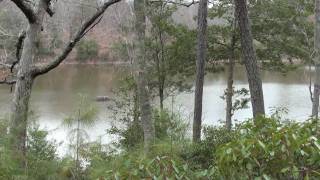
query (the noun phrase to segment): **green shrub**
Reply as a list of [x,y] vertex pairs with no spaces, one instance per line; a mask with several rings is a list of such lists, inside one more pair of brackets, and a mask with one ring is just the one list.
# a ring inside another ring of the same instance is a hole
[[[182,117],[179,113],[172,113],[167,110],[166,109],[162,111],[155,109],[152,113],[152,120],[155,124],[156,139],[161,141],[162,140],[179,141],[185,139],[187,129],[189,125],[185,122],[188,121]],[[120,119],[127,127],[119,126],[120,127],[114,126],[110,128],[107,132],[113,135],[117,135],[119,138],[119,143],[118,145],[122,148],[127,150],[134,149],[138,146],[143,143],[143,130],[141,126],[141,122],[132,120],[129,116],[125,116],[125,118]]]
[[138,179],[200,179],[214,179],[213,177],[215,174],[215,169],[211,168],[210,169],[196,170],[191,169],[187,163],[179,156],[181,152],[186,150],[182,144],[182,143],[171,144],[171,142],[158,142],[151,150],[146,156],[143,152],[143,147],[133,150],[129,152],[124,152],[120,154],[116,155],[110,155],[109,157],[103,156],[101,158],[95,157],[93,161],[91,161],[89,169],[90,175],[90,179]]
[[77,60],[82,61],[84,61],[95,58],[98,56],[99,49],[99,45],[93,40],[84,40],[80,41],[76,48],[77,50]]
[[53,178],[57,176],[57,172],[59,167],[59,162],[57,157],[56,150],[57,144],[54,142],[47,141],[46,139],[48,135],[48,131],[40,130],[38,126],[34,126],[36,127],[31,127],[28,132],[28,143],[27,150],[28,148],[27,156],[27,160],[28,172],[29,176],[33,178],[35,180],[40,179],[38,180]]
[[26,157],[26,166],[24,169],[19,160],[19,158],[17,158],[17,154],[12,150],[10,142],[10,136],[6,130],[8,127],[8,120],[4,119],[0,119],[0,179],[16,179],[35,180],[58,179],[66,179],[66,177],[61,173],[63,169],[64,165],[64,161],[58,158],[56,152],[57,145],[55,142],[47,141],[48,132],[40,129],[36,126],[32,126],[28,128],[28,137]]
[[223,145],[231,141],[236,139],[236,131],[229,131],[224,127],[208,126],[203,128],[203,140],[200,142],[196,144],[192,144],[188,147],[186,147],[187,151],[183,151],[181,155],[183,159],[187,161],[190,167],[194,169],[207,169],[215,165],[215,159],[217,158],[215,154],[211,152]]
[[161,140],[168,139],[169,139],[176,142],[185,140],[186,135],[189,124],[188,123],[188,119],[183,118],[182,114],[177,113],[173,113],[166,109],[162,110],[163,111],[157,109],[153,110],[153,120],[155,123],[155,128],[156,138]]
[[320,145],[318,125],[316,122],[310,121],[303,123],[299,123],[291,122],[283,123],[279,120],[275,118],[264,118],[260,117],[255,120],[255,122],[251,121],[246,122],[239,126],[236,139],[222,146],[215,152],[217,159],[217,167],[223,178],[228,179],[236,179],[240,177],[243,179],[252,179],[256,178],[271,179],[299,179],[320,178]]

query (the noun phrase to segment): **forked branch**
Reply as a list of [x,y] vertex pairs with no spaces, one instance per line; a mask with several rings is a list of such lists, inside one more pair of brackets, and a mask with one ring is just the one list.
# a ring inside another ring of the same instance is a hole
[[30,23],[32,23],[36,22],[36,15],[34,11],[34,8],[24,0],[11,0],[24,14]]
[[18,40],[16,46],[16,59],[12,64],[10,68],[11,73],[12,73],[15,66],[15,65],[19,63],[21,55],[23,44],[24,40],[26,36],[26,32],[23,30],[19,35]]
[[122,0],[109,0],[103,4],[101,8],[99,8],[95,14],[90,18],[86,21],[84,23],[76,34],[73,38],[66,46],[60,55],[55,58],[54,60],[49,63],[35,68],[34,73],[35,77],[36,76],[47,73],[48,72],[56,67],[65,59],[75,46],[81,39],[84,35],[96,25],[99,23],[103,14],[109,6],[121,1]]
[[44,2],[45,7],[44,7],[49,16],[52,17],[54,14],[54,12],[51,8],[52,0],[43,0]]

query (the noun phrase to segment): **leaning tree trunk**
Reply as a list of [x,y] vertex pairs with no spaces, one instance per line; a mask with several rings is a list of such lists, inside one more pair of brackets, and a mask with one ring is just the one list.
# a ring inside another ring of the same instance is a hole
[[148,152],[155,139],[155,132],[154,123],[152,122],[151,111],[150,98],[150,94],[148,86],[147,75],[147,63],[145,58],[144,43],[146,26],[145,5],[145,0],[134,0],[134,10],[136,18],[136,34],[137,38],[138,46],[136,50],[136,58],[135,60],[137,72],[136,81],[137,83],[138,97],[141,115],[141,120],[142,126],[144,133],[144,145],[146,152]]
[[315,38],[314,43],[315,61],[316,76],[314,86],[313,100],[312,113],[312,117],[318,119],[319,105],[320,84],[320,0],[315,0],[315,27],[314,34]]
[[203,91],[204,77],[204,70],[206,57],[207,45],[206,39],[207,25],[207,0],[200,0],[198,11],[198,27],[197,48],[197,52],[196,73],[195,98],[194,111],[193,132],[193,140],[194,142],[198,142],[201,140],[202,108]]
[[259,69],[257,64],[257,60],[255,52],[253,45],[253,39],[251,31],[251,27],[249,22],[248,11],[247,7],[246,0],[235,0],[236,11],[238,15],[238,20],[240,31],[241,44],[244,63],[246,68],[249,86],[251,96],[251,100],[253,115],[255,118],[259,115],[264,115],[265,113],[263,93],[262,84],[260,77]]

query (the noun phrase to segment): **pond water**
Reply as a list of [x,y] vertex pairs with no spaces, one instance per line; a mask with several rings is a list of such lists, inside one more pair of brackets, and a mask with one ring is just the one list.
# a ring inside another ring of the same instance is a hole
[[[115,138],[106,134],[106,130],[110,127],[112,120],[108,111],[106,103],[94,102],[93,99],[97,96],[108,96],[113,97],[112,88],[116,87],[117,82],[124,73],[126,68],[117,66],[107,65],[101,65],[97,66],[91,65],[63,65],[53,71],[37,79],[32,93],[31,104],[31,109],[35,111],[40,127],[46,129],[50,132],[49,137],[63,143],[62,147],[58,149],[60,154],[66,152],[67,147],[68,131],[65,127],[61,126],[62,120],[73,112],[76,107],[77,98],[79,93],[86,94],[99,108],[99,118],[97,122],[94,126],[87,129],[90,139],[93,140],[100,138],[102,142],[110,142]],[[307,68],[301,68],[285,75],[278,73],[266,71],[262,71],[263,86],[266,110],[270,115],[272,107],[284,107],[288,109],[287,117],[298,120],[304,120],[311,114],[311,105],[310,96],[308,88],[308,75],[309,73]],[[216,124],[225,118],[225,102],[220,97],[223,93],[226,87],[227,77],[225,71],[213,74],[208,74],[205,79],[203,110],[203,114],[204,124]],[[193,93],[181,93],[174,100],[166,103],[173,105],[174,109],[178,110],[185,115],[191,117],[193,108]],[[8,86],[1,85],[0,88],[0,114],[5,114],[9,111],[12,95]],[[236,88],[248,88],[245,69],[239,66],[235,70],[235,79],[234,83]],[[252,116],[250,109],[236,111],[234,118],[241,121]]]

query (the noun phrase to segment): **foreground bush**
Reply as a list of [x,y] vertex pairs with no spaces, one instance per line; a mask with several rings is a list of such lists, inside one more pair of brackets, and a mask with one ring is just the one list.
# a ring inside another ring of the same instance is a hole
[[[154,109],[152,113],[152,120],[155,125],[155,130],[156,134],[155,135],[157,140],[169,140],[173,142],[177,142],[185,140],[189,124],[188,124],[186,119],[178,113],[173,113],[166,109],[162,110]],[[108,131],[109,134],[115,135],[119,137],[118,145],[120,149],[129,150],[134,150],[138,146],[143,143],[143,132],[140,120],[136,120],[128,115],[126,114],[125,118],[118,119],[116,120],[120,121],[122,126],[112,126]]]
[[187,162],[179,155],[184,151],[186,146],[183,144],[172,144],[169,142],[158,142],[147,155],[143,153],[143,148],[139,148],[134,151],[128,153],[124,153],[103,158],[98,158],[97,155],[91,163],[89,170],[91,179],[131,179],[135,180],[142,179],[157,179],[161,180],[166,179],[212,179],[215,174],[213,168],[209,170],[204,169],[202,170],[195,170],[189,166]]
[[10,141],[10,137],[7,133],[8,121],[4,119],[0,119],[0,179],[7,180],[48,180],[53,180],[57,179],[62,180],[69,179],[65,169],[66,169],[67,159],[59,159],[56,152],[57,144],[51,141],[47,141],[48,131],[40,130],[37,125],[28,127],[28,140],[26,156],[26,163],[24,168],[18,160],[19,156],[12,151]]
[[212,167],[215,166],[216,158],[217,158],[215,153],[211,153],[219,147],[233,140],[236,140],[236,131],[229,131],[225,128],[223,127],[219,127],[207,126],[209,127],[204,127],[203,132],[203,139],[200,143],[196,144],[190,144],[181,154],[182,158],[186,160],[190,167],[194,169],[207,169]]
[[184,179],[205,179],[280,179],[320,179],[320,135],[318,123],[312,120],[301,123],[287,121],[283,122],[280,116],[272,116],[272,118],[257,118],[254,122],[250,120],[239,125],[231,131],[227,131],[224,127],[205,127],[203,139],[200,143],[195,144],[185,137],[185,124],[180,122],[181,118],[171,115],[167,112],[154,111],[153,117],[158,130],[157,141],[147,154],[144,150],[142,141],[129,149],[125,145],[120,146],[104,145],[98,142],[88,143],[86,147],[80,152],[87,165],[79,170],[75,170],[75,160],[66,158],[61,159],[56,156],[56,144],[46,140],[48,133],[37,128],[29,128],[28,139],[28,150],[27,155],[28,165],[26,169],[21,169],[15,159],[10,150],[6,136],[7,121],[0,121],[0,165],[0,179],[74,179],[79,176],[83,179],[156,179]]
[[238,137],[232,141],[223,145],[215,152],[217,159],[217,167],[222,177],[226,179],[252,179],[256,178],[271,179],[307,179],[311,178],[316,179],[320,178],[320,152],[319,129],[317,123],[311,120],[304,123],[297,123],[293,122],[281,123],[280,120],[272,118],[257,118],[254,123],[250,121],[243,124],[237,129]]
[[318,124],[314,121],[308,121],[303,123],[291,122],[283,122],[277,117],[271,118],[259,118],[254,121],[250,120],[239,125],[233,130],[228,132],[225,128],[209,127],[205,128],[203,141],[198,144],[192,144],[187,140],[183,140],[179,142],[173,142],[157,143],[152,151],[148,156],[144,156],[142,149],[111,156],[108,161],[102,161],[93,163],[92,169],[100,169],[100,173],[96,172],[92,177],[106,179],[320,179],[320,146]]

